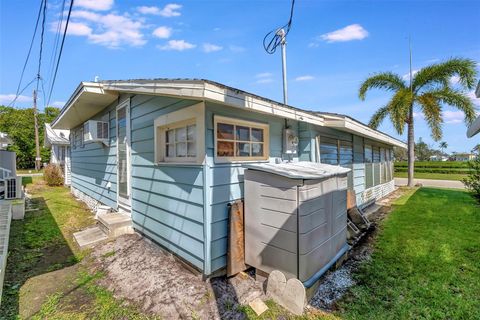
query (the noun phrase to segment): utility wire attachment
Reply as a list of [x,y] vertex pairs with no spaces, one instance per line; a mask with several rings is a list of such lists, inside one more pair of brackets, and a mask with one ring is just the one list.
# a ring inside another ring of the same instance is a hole
[[[284,25],[272,30],[264,36],[263,44],[264,48],[267,53],[271,54],[275,53],[278,46],[281,45],[285,38],[288,34],[290,30],[292,24],[295,1],[296,0],[292,0],[290,15],[288,22]],[[279,31],[283,29],[284,30],[283,34]]]

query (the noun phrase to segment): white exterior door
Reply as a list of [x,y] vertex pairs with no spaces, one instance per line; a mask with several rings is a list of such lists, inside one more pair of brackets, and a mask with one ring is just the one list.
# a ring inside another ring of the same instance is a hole
[[118,106],[116,110],[116,123],[117,145],[117,199],[119,210],[123,209],[128,212],[130,212],[131,203],[130,190],[130,126],[129,105],[128,101]]

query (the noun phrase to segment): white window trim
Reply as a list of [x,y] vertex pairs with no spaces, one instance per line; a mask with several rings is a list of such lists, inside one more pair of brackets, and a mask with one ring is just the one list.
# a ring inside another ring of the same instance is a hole
[[[154,149],[155,153],[154,158],[155,164],[167,164],[171,163],[180,164],[202,164],[205,160],[205,106],[203,102],[158,117],[154,121]],[[166,132],[170,129],[187,126],[187,125],[196,124],[196,157],[166,157]]]
[[[214,161],[217,163],[238,163],[258,161],[269,161],[269,125],[264,123],[243,120],[227,117],[215,115],[214,118]],[[239,156],[225,157],[221,157],[217,156],[217,127],[218,123],[224,123],[228,124],[246,126],[246,127],[262,129],[264,130],[264,135],[263,148],[264,156],[237,157]]]

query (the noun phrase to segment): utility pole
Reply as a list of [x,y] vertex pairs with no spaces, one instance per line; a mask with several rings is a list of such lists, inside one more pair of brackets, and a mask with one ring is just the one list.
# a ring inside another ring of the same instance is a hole
[[287,75],[286,54],[286,34],[284,29],[283,28],[279,30],[278,30],[276,34],[281,37],[281,47],[282,65],[283,85],[283,90],[284,106],[288,105],[288,101],[287,80]]
[[39,171],[41,166],[41,159],[40,155],[39,138],[38,128],[37,109],[37,91],[33,89],[33,99],[34,119],[35,139],[36,148],[35,169],[37,171]]

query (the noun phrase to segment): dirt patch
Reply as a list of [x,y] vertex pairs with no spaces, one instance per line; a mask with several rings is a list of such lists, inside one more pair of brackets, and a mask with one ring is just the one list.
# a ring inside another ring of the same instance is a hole
[[138,234],[121,236],[116,241],[105,244],[95,249],[92,253],[92,260],[89,264],[93,272],[103,272],[104,276],[99,280],[98,284],[113,292],[115,297],[132,302],[147,314],[158,315],[166,319],[243,319],[245,316],[238,305],[245,304],[259,296],[264,298],[262,290],[262,283],[255,281],[251,274],[243,273],[229,279],[222,277],[204,281],[200,275],[193,273],[171,255]]

